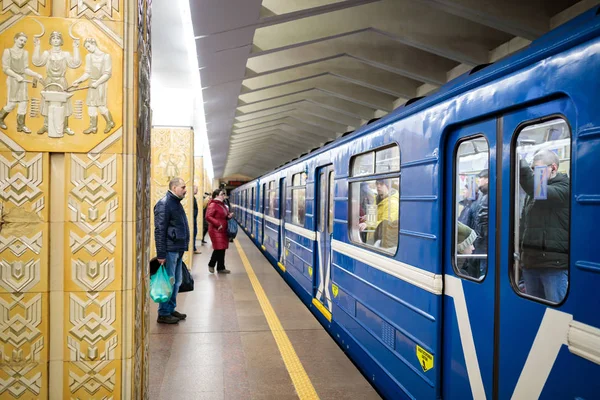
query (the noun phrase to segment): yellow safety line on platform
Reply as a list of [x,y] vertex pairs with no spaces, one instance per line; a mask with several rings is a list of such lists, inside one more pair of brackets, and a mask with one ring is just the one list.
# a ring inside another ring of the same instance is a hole
[[280,352],[291,379],[296,389],[298,396],[301,400],[315,400],[319,399],[317,394],[287,335],[280,322],[249,261],[238,240],[234,240],[235,244],[259,302]]

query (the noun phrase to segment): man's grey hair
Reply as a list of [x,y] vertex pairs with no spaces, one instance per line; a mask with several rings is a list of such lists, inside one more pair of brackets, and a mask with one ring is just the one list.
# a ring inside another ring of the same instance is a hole
[[559,165],[559,158],[557,154],[551,151],[544,149],[543,150],[539,150],[534,156],[533,162],[541,161],[546,165],[550,166],[548,165],[556,164],[557,168]]
[[176,178],[172,178],[169,182],[169,190],[171,190],[175,187],[185,183],[183,179],[178,177],[174,177]]

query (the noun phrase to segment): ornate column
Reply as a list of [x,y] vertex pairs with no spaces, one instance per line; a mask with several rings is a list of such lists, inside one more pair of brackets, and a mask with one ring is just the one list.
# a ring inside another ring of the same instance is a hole
[[[189,250],[184,256],[183,260],[190,270],[192,266],[193,242],[193,200],[194,168],[193,145],[194,131],[189,128],[154,127],[151,132],[152,156],[152,169],[151,206],[152,210],[158,200],[163,197],[168,189],[168,182],[175,177],[181,177],[187,184],[187,193],[182,203],[188,218],[191,240]],[[151,254],[156,254],[154,239],[151,235]],[[151,226],[153,226],[153,212],[151,212]]]
[[148,265],[150,241],[150,129],[149,86],[151,51],[150,38],[151,0],[3,0],[0,12],[0,50],[3,54],[3,68],[0,79],[0,164],[0,398],[37,399],[127,399],[148,397]]

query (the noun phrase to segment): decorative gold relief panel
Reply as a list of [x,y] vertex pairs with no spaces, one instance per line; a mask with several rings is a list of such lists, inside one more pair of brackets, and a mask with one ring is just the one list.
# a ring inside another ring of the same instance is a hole
[[44,399],[48,398],[48,377],[47,375],[48,367],[47,363],[17,363],[19,364],[5,365],[0,366],[0,398],[5,399],[33,400]]
[[52,0],[1,0],[0,3],[1,8],[0,11],[0,24],[4,24],[10,20],[13,21],[20,19],[27,15],[50,16],[52,9]]
[[65,327],[66,339],[64,360],[93,362],[121,359],[121,317],[122,313],[121,304],[121,292],[65,292]]
[[79,18],[83,17],[90,18],[121,21],[123,18],[123,4],[124,0],[69,0],[69,17],[74,18]]
[[64,382],[63,386],[64,390],[63,399],[109,400],[114,400],[121,399],[121,363],[118,361],[83,361],[79,362],[65,362]]
[[[53,18],[25,16],[3,30],[0,24],[0,46],[12,72],[23,78],[21,82],[10,76],[5,78],[7,90],[0,90],[0,104],[9,114],[0,119],[0,128],[9,138],[28,151],[53,152],[89,152],[109,136],[119,131],[122,126],[123,104],[123,34],[114,23],[104,23],[98,20]],[[77,0],[79,4],[85,0]]]
[[49,167],[49,158],[47,153],[32,153],[0,152],[0,200],[3,209],[2,216],[4,221],[9,220],[16,222],[33,223],[37,222],[48,221],[48,211],[47,202]]
[[43,363],[48,360],[48,321],[45,317],[48,313],[48,293],[11,294],[3,293],[0,297],[0,342],[0,365],[32,364]]
[[5,222],[0,231],[0,293],[48,292],[48,223],[9,223]]

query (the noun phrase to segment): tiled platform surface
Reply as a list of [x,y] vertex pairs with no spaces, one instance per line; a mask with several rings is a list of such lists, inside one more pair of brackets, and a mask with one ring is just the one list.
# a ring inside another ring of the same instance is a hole
[[[178,295],[177,310],[188,315],[187,320],[175,325],[160,325],[155,322],[156,303],[151,311],[153,318],[150,334],[150,399],[298,399],[295,389],[242,263],[235,245],[231,243],[226,255],[226,265],[233,272],[229,275],[209,274],[207,265],[212,249],[209,243],[199,247],[203,254],[194,256],[193,276],[195,281],[195,291]],[[320,399],[380,399],[376,392],[253,244],[246,235],[240,232],[239,241],[289,338]]]

